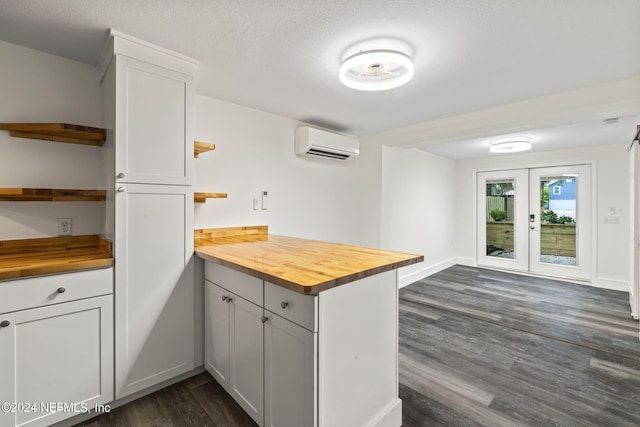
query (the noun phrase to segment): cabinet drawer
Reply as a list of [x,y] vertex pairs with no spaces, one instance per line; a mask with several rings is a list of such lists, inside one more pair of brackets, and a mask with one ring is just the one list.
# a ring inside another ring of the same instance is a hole
[[0,282],[0,313],[10,312],[76,300],[113,293],[113,268],[105,268],[78,272],[6,281]]
[[209,262],[205,262],[205,279],[227,290],[236,294],[249,301],[261,307],[263,306],[263,281],[257,278],[221,265]]
[[265,281],[265,309],[266,309],[307,329],[313,332],[317,332],[317,305],[318,297],[311,295],[305,295]]

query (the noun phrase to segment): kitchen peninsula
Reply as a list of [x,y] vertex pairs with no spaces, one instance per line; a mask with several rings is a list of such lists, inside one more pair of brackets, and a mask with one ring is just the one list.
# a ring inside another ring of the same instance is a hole
[[196,255],[205,260],[205,367],[252,417],[259,425],[310,426],[401,426],[401,402],[398,396],[398,321],[397,268],[423,261],[419,255],[268,234],[267,226],[195,230]]

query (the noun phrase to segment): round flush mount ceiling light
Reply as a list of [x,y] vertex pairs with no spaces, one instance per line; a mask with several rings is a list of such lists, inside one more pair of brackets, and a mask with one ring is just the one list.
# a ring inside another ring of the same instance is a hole
[[530,138],[526,137],[508,137],[506,138],[502,138],[491,141],[490,146],[490,152],[495,153],[512,153],[524,151],[531,149],[532,145],[531,146]]
[[414,69],[412,60],[408,55],[399,51],[387,49],[375,49],[373,50],[361,51],[350,56],[345,59],[340,69],[340,81],[345,85],[354,89],[368,91],[378,91],[391,89],[401,86],[410,81],[414,74]]

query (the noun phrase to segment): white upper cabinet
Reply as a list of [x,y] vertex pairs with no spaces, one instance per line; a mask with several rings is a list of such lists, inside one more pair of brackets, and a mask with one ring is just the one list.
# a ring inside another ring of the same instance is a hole
[[[193,164],[193,77],[196,65],[193,60],[113,31],[113,36],[105,48],[99,66],[108,78],[115,74],[115,104],[114,142],[115,147],[114,172],[116,182],[150,184],[191,185]],[[114,74],[107,71],[115,66]]]
[[127,57],[118,57],[116,85],[117,91],[116,100],[117,104],[115,146],[115,165],[116,181],[120,182],[189,185],[193,158],[193,141],[190,123],[192,119],[191,110],[192,77],[158,66]]

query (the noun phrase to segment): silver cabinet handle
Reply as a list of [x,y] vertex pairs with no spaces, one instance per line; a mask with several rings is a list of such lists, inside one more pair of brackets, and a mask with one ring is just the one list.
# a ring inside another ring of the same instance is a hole
[[281,303],[281,307],[282,309],[286,309],[288,307],[289,303],[285,301],[282,301]]
[[261,319],[262,323],[266,323],[268,321],[268,317],[264,316],[262,316]]
[[233,301],[231,297],[227,297],[226,301],[227,303],[231,303]]
[[125,191],[125,187],[118,187],[117,190],[117,192],[123,192]]
[[125,174],[121,172],[122,173],[118,173],[117,175],[117,179],[118,178],[120,179],[125,178]]
[[222,296],[222,301],[226,301],[228,297],[226,296]]
[[59,287],[56,292],[60,294],[64,293],[66,290],[66,288],[64,287]]
[[0,322],[0,327],[6,327],[10,326],[11,322],[8,320],[2,320],[4,321]]

